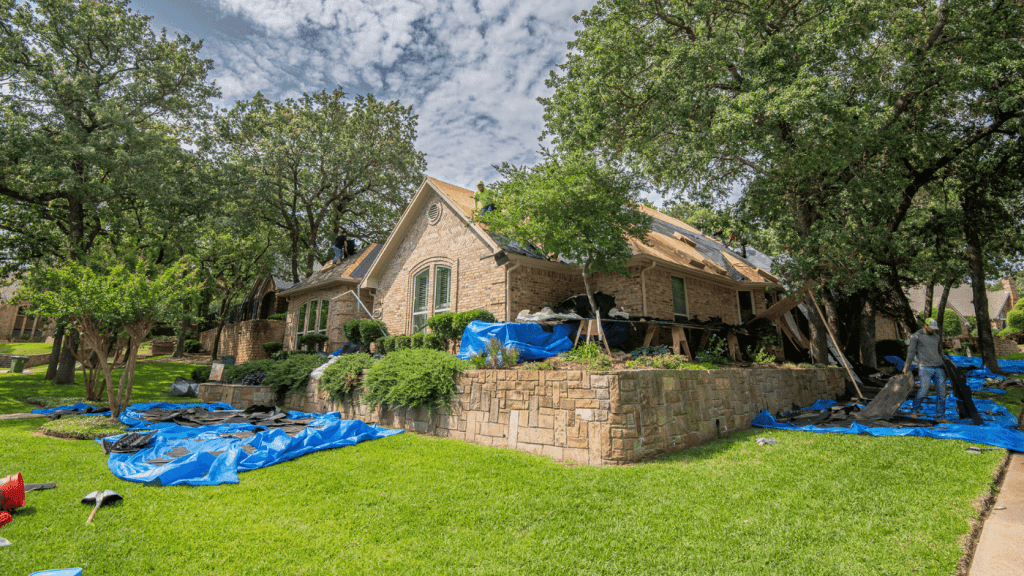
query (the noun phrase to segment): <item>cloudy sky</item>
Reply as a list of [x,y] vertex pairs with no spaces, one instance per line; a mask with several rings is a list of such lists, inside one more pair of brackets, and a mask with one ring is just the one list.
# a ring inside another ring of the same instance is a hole
[[470,189],[480,178],[491,182],[497,173],[490,166],[501,163],[532,164],[538,161],[543,108],[535,99],[551,94],[544,84],[550,70],[564,61],[566,45],[577,28],[572,16],[593,5],[594,0],[375,0],[130,0],[133,10],[153,17],[152,26],[204,40],[201,56],[214,60],[213,78],[223,93],[222,108],[252,97],[258,90],[272,100],[341,86],[348,94],[371,93],[381,100],[398,100],[419,116],[417,147],[426,154],[429,175]]

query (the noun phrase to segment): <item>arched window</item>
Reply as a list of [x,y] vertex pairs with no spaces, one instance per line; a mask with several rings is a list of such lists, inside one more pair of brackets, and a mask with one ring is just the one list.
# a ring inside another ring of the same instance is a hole
[[419,333],[424,331],[426,327],[426,322],[429,313],[428,308],[428,293],[429,275],[430,269],[427,268],[416,274],[413,280],[413,333]]

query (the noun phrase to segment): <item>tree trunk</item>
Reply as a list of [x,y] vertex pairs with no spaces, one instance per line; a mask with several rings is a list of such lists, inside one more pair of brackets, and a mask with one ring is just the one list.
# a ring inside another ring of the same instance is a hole
[[924,312],[925,318],[932,316],[932,311],[934,299],[934,281],[930,281],[926,286],[925,295]]
[[220,321],[217,330],[211,349],[211,360],[215,361],[218,357],[220,340],[223,329],[225,325],[228,311],[228,297],[222,300],[220,316]]
[[[609,348],[603,329],[601,322],[600,313],[593,296],[591,288],[588,279],[588,275],[584,270],[583,275],[584,284],[588,299],[595,316],[597,324],[599,336],[604,344],[610,358],[611,354]],[[583,322],[581,321],[580,329],[583,329]]]
[[175,349],[172,357],[176,358],[180,358],[184,356],[183,345],[186,333],[187,325],[186,320],[180,320],[179,332],[177,336]]
[[811,303],[806,306],[808,312],[808,316],[810,332],[809,337],[811,341],[810,351],[813,363],[828,364],[828,356],[827,333],[824,321],[817,312],[812,302]]
[[62,323],[58,325],[53,337],[54,340],[48,365],[46,374],[44,378],[47,381],[51,381],[55,378],[61,354],[63,341],[66,330],[66,326]]
[[939,327],[938,333],[939,331],[940,341],[944,336],[944,317],[950,291],[950,282],[943,286],[943,290],[940,296],[936,320]]
[[1001,374],[994,348],[994,342],[988,308],[988,301],[984,268],[984,247],[977,225],[981,217],[976,206],[977,196],[981,191],[966,191],[962,196],[962,205],[964,213],[964,228],[967,247],[968,264],[974,300],[975,314],[978,325],[978,347],[985,366],[995,373]]
[[861,314],[860,333],[860,353],[861,363],[872,368],[877,368],[877,361],[875,345],[876,343],[876,336],[875,311],[871,301],[870,295],[864,299],[864,306]]
[[56,384],[74,384],[76,359],[80,343],[78,334],[76,330],[69,329],[65,337],[67,341],[63,346],[59,362],[53,382]]

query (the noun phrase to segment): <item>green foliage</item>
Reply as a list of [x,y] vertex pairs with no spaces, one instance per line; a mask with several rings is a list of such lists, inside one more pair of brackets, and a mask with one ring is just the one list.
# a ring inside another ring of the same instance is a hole
[[756,349],[752,347],[747,347],[747,355],[751,362],[755,364],[768,364],[775,363],[776,359],[774,355],[767,352],[764,348]]
[[411,337],[408,335],[399,335],[395,336],[392,344],[392,351],[396,351],[411,348]]
[[286,360],[291,356],[297,354],[305,354],[308,352],[301,350],[281,350],[270,355],[272,360]]
[[209,381],[210,379],[211,366],[207,365],[198,365],[191,370],[190,379],[194,382],[204,383]]
[[501,368],[512,368],[516,366],[520,353],[518,349],[513,346],[506,347],[496,337],[492,337],[486,344],[483,351],[478,355],[484,359],[483,367],[496,369]]
[[1024,332],[1024,298],[1021,298],[1007,314],[1007,326],[1013,328],[1019,332]]
[[267,374],[277,361],[270,359],[262,359],[239,364],[225,366],[222,381],[238,383],[250,374],[261,371]]
[[908,345],[904,340],[890,339],[876,340],[875,350],[876,348],[876,357],[880,359],[886,356],[895,356],[905,360],[908,353]]
[[411,336],[411,340],[410,345],[413,348],[424,348],[424,333],[416,333]]
[[422,348],[395,351],[372,365],[367,371],[365,377],[365,393],[361,400],[371,406],[383,405],[413,408],[423,406],[433,410],[448,406],[456,390],[454,376],[466,370],[466,363],[452,355],[441,351]]
[[[963,331],[961,322],[955,311],[950,308],[946,308],[943,320],[943,337],[951,337],[960,335]],[[919,321],[922,326],[927,318],[933,318],[938,319],[939,308],[933,307],[930,314],[927,314],[923,311],[918,314]]]
[[459,313],[449,312],[438,314],[428,319],[427,324],[433,334],[448,343],[461,340],[462,335],[466,327],[473,321],[479,321],[492,323],[496,321],[492,312],[480,309],[476,309]]
[[361,319],[359,329],[360,337],[364,343],[374,342],[381,337],[387,335],[387,327],[381,320]]
[[723,365],[731,362],[726,353],[728,345],[725,339],[713,334],[709,338],[706,349],[697,354],[695,360],[701,364],[712,364]]
[[265,353],[271,356],[276,353],[283,349],[283,342],[268,342],[260,344]]
[[201,352],[202,348],[202,344],[200,340],[192,339],[187,339],[183,341],[183,352],[191,354],[195,354]]
[[273,314],[268,316],[267,320],[282,321],[287,320],[287,313],[280,313],[278,314]]
[[325,334],[305,334],[298,340],[301,347],[308,351],[320,351],[322,345],[329,339]]
[[376,352],[380,354],[386,353],[386,348],[385,350],[386,342],[388,336],[382,336],[374,341],[375,347]]
[[541,361],[529,363],[525,364],[522,369],[524,370],[539,371],[546,371],[553,370],[556,368],[553,362],[549,359]]
[[579,344],[574,348],[559,355],[563,360],[579,362],[587,365],[588,369],[605,369],[610,368],[611,364],[610,359],[605,355],[601,345],[598,342],[592,341]]
[[378,352],[384,354],[392,352],[397,348],[395,342],[396,336],[384,336],[378,340]]
[[320,382],[320,389],[327,391],[334,400],[342,400],[358,387],[362,377],[362,371],[373,365],[376,360],[367,353],[354,353],[341,356],[326,368]]
[[426,333],[423,338],[423,347],[436,350],[440,350],[442,351],[446,349],[446,343],[439,337],[435,334],[431,333]]
[[719,366],[713,363],[691,363],[685,356],[667,353],[658,355],[648,355],[640,356],[633,360],[626,361],[627,367],[635,369],[635,368],[646,367],[670,370],[710,370],[717,369]]
[[657,356],[667,354],[671,354],[671,350],[668,346],[662,345],[654,345],[652,346],[643,346],[634,350],[631,354],[632,358],[635,359],[645,356]]
[[343,325],[343,332],[348,342],[357,343],[361,342],[360,330],[361,320],[359,319],[353,319]]
[[276,361],[269,365],[263,385],[272,387],[277,394],[281,395],[303,389],[306,385],[313,370],[326,362],[325,358],[317,354],[296,353],[289,356],[285,360]]

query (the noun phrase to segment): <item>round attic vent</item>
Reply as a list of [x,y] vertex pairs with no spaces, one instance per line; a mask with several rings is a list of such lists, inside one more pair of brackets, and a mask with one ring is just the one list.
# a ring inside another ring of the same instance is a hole
[[375,309],[372,315],[374,319],[378,319],[378,320],[382,318],[382,310],[380,309]]
[[440,219],[442,212],[442,208],[440,203],[436,202],[431,203],[427,210],[428,220],[431,225],[437,224]]

